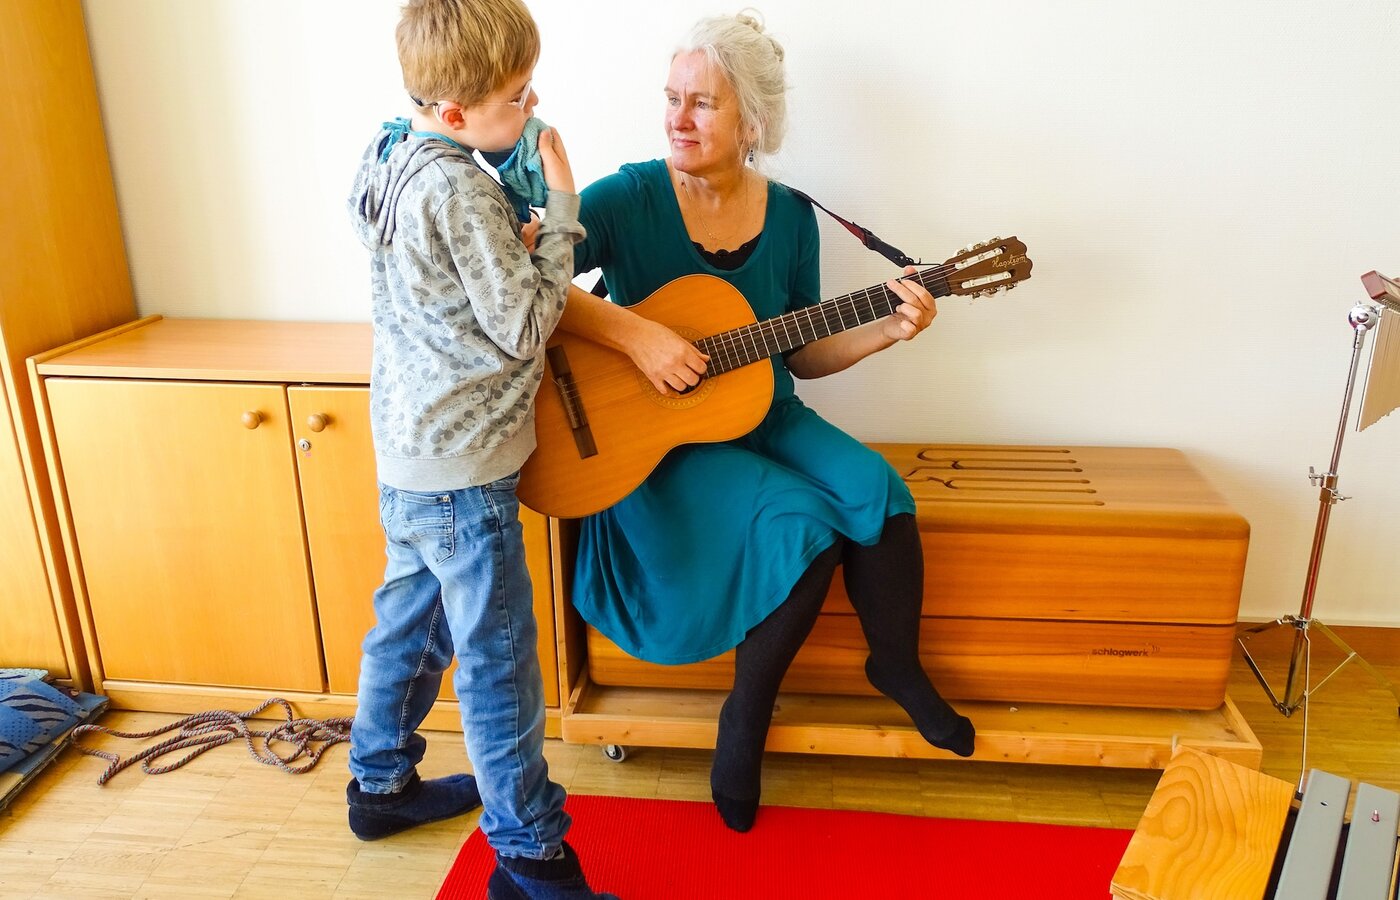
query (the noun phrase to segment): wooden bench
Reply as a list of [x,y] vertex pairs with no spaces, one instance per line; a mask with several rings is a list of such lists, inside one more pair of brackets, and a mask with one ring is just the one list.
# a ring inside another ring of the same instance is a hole
[[[1182,743],[1258,768],[1259,744],[1225,695],[1249,533],[1247,524],[1176,450],[1153,448],[1024,447],[923,444],[877,444],[914,494],[926,568],[921,657],[936,684],[979,724],[978,759],[1162,768]],[[617,744],[713,747],[716,713],[732,681],[732,653],[688,666],[659,666],[634,659],[594,630],[581,628],[567,603],[572,547],[567,524],[561,528],[555,578],[562,638],[560,657],[566,700],[560,727],[565,740]],[[838,576],[815,628],[784,682],[769,742],[770,750],[887,756],[947,756],[924,743],[899,709],[875,693],[864,678],[865,641]]]

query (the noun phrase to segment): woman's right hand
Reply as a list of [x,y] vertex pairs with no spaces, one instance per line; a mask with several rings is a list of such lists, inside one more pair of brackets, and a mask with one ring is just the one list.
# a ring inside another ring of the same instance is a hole
[[544,178],[549,189],[569,193],[576,193],[573,176],[563,143],[554,128],[550,127],[542,131],[539,136],[538,146]]
[[664,325],[637,316],[634,325],[635,330],[627,344],[627,354],[661,394],[672,396],[698,384],[706,370],[709,357],[701,352],[692,344]]

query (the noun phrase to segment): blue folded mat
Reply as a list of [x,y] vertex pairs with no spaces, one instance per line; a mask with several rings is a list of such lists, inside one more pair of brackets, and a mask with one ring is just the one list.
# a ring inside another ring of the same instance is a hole
[[85,714],[81,706],[63,692],[48,684],[34,670],[0,669],[0,773],[8,770],[76,725]]

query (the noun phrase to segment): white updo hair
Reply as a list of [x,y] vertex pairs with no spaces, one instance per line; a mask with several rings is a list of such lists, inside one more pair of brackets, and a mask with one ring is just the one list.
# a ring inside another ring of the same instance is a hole
[[[692,52],[702,52],[713,69],[725,78],[737,95],[741,122],[740,145],[758,157],[777,153],[786,131],[786,81],[783,63],[784,51],[781,45],[765,32],[759,12],[746,8],[733,16],[724,15],[706,18],[697,22],[672,57]],[[755,137],[751,145],[745,143],[745,132],[751,130]]]

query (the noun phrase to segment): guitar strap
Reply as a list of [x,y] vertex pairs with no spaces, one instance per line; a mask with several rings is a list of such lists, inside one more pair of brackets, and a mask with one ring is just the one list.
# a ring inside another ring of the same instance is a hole
[[859,240],[866,248],[879,253],[899,267],[917,265],[916,261],[897,248],[884,241],[868,229],[845,219],[830,210],[807,194],[795,188],[785,185],[789,191],[798,197],[807,201],[828,214]]
[[[866,248],[879,253],[897,266],[903,267],[917,265],[916,261],[899,249],[881,239],[867,228],[845,219],[830,210],[806,193],[787,185],[782,185],[795,196],[812,204],[830,216],[860,241]],[[608,291],[601,273],[590,292],[597,296],[606,298]]]

